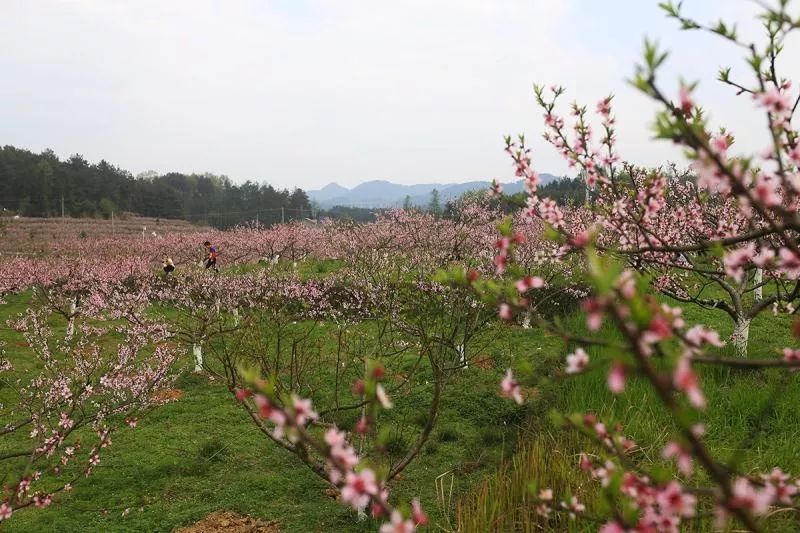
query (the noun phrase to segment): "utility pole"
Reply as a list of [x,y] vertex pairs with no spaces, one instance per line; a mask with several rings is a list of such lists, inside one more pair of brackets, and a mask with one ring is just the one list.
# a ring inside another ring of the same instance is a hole
[[256,215],[256,228],[258,228],[259,224],[259,213],[257,210]]
[[66,217],[65,216],[64,197],[62,193],[61,198],[61,207],[62,219]]
[[111,214],[112,232],[112,234],[115,234],[115,228],[114,217],[114,213],[112,209]]
[[281,207],[281,222],[282,224],[285,223],[284,208],[285,207]]

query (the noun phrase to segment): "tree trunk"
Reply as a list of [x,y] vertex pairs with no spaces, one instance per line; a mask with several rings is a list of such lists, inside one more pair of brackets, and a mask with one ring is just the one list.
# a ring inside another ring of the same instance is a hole
[[747,357],[749,334],[751,319],[741,315],[737,318],[735,327],[730,339],[732,345],[733,345],[736,355],[743,358]]
[[530,329],[531,325],[531,318],[532,312],[529,308],[525,313],[521,326],[525,329]]
[[464,366],[463,367],[464,369],[468,368],[468,364],[466,354],[466,348],[465,344],[460,344],[457,346],[457,350],[459,355],[459,363]]
[[236,326],[238,326],[240,322],[239,312],[239,308],[237,307],[232,310],[233,319],[235,327]]
[[77,313],[77,297],[70,300],[69,314],[68,323],[66,333],[67,338],[71,338],[74,333],[74,320]]
[[193,355],[195,359],[195,372],[202,372],[203,368],[202,342],[192,344],[192,349]]
[[753,282],[755,287],[754,293],[754,297],[756,301],[760,301],[763,297],[763,288],[761,285],[763,281],[763,269],[757,268],[754,275],[754,280]]

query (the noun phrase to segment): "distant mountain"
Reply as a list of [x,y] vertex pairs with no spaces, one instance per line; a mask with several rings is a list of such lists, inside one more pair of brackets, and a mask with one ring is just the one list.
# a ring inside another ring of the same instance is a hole
[[[441,203],[457,198],[466,192],[490,188],[491,181],[473,181],[455,184],[432,183],[428,184],[406,185],[397,184],[382,180],[374,180],[362,183],[351,189],[346,188],[334,183],[330,183],[321,189],[308,191],[308,195],[311,201],[316,202],[322,208],[330,208],[336,206],[361,207],[402,207],[406,197],[410,197],[412,205],[421,206],[427,205],[430,200],[430,195],[434,188],[439,191]],[[504,193],[512,194],[523,190],[522,180],[516,182],[503,184]],[[550,174],[540,174],[543,185],[558,178]]]
[[318,191],[314,191],[315,198],[317,202],[322,203],[332,199],[346,195],[350,190],[335,183],[330,183]]

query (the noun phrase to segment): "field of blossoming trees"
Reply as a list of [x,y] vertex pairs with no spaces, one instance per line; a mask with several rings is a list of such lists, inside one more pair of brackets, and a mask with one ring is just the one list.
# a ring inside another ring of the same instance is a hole
[[[4,256],[0,270],[3,352],[0,361],[0,462],[3,466],[0,524],[10,530],[170,531],[193,524],[220,510],[250,517],[264,531],[412,531],[425,528],[464,531],[557,531],[800,530],[798,473],[800,322],[796,315],[800,286],[800,137],[791,124],[800,96],[778,70],[783,41],[800,25],[781,7],[765,10],[766,44],[742,43],[730,25],[703,26],[668,2],[662,7],[687,30],[704,31],[743,47],[753,71],[737,80],[725,69],[719,78],[763,114],[771,145],[758,155],[735,155],[733,132],[711,131],[689,84],[672,91],[658,76],[666,55],[649,43],[632,83],[661,106],[656,134],[686,149],[692,167],[637,168],[616,151],[612,97],[588,107],[562,105],[563,87],[535,87],[547,141],[586,177],[586,202],[563,206],[538,194],[538,173],[524,137],[506,139],[511,166],[526,183],[527,205],[514,213],[497,184],[483,197],[462,201],[447,218],[420,212],[393,211],[366,225],[341,222],[241,227],[226,232],[173,230],[156,236],[64,235],[39,254]],[[202,241],[210,240],[219,250],[219,272],[202,268]],[[169,275],[159,269],[161,256],[172,256],[177,269]]]

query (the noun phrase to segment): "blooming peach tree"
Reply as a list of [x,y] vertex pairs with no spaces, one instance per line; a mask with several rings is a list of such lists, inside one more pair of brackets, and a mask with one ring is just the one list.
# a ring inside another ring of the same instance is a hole
[[[559,422],[591,439],[593,453],[582,454],[576,466],[597,481],[609,505],[591,510],[570,495],[558,495],[545,488],[537,492],[536,507],[545,525],[554,512],[600,525],[605,533],[629,531],[677,531],[712,508],[717,527],[725,528],[729,522],[751,531],[769,530],[778,510],[796,508],[799,482],[776,465],[768,472],[751,472],[715,453],[706,442],[704,416],[709,407],[697,365],[792,371],[800,365],[800,352],[795,345],[748,357],[727,357],[720,334],[704,324],[688,324],[680,308],[659,302],[652,293],[653,288],[679,301],[714,307],[694,284],[716,283],[728,296],[726,311],[736,320],[740,338],[751,319],[768,310],[793,314],[797,300],[800,265],[798,201],[800,194],[800,145],[791,121],[800,99],[790,82],[777,76],[777,63],[786,39],[800,24],[787,10],[788,1],[764,10],[762,17],[767,34],[766,47],[740,41],[734,27],[721,22],[709,27],[683,16],[679,5],[667,1],[661,7],[687,30],[706,30],[746,49],[754,81],[734,81],[728,68],[721,71],[720,80],[747,94],[764,114],[771,145],[758,155],[733,157],[729,152],[733,137],[732,131],[713,131],[693,96],[692,85],[682,84],[673,100],[660,85],[657,74],[667,55],[647,43],[643,63],[637,69],[632,83],[663,107],[656,120],[656,136],[682,146],[693,163],[691,176],[660,169],[648,172],[618,161],[610,96],[597,103],[601,134],[596,145],[585,107],[572,105],[573,125],[568,130],[565,119],[557,115],[555,99],[565,92],[559,87],[535,89],[545,113],[546,138],[585,176],[587,189],[586,223],[571,222],[568,209],[538,195],[539,180],[524,138],[507,142],[507,150],[529,193],[524,215],[545,222],[561,256],[582,256],[592,293],[583,303],[588,335],[563,329],[556,323],[541,322],[577,347],[566,358],[563,375],[578,374],[597,367],[606,369],[607,387],[614,395],[624,395],[633,376],[647,383],[672,423],[671,437],[660,455],[675,464],[675,474],[658,470],[638,459],[644,446],[625,435],[619,421],[602,420],[592,413],[558,416]],[[502,225],[496,263],[505,281],[485,278],[472,271],[449,273],[453,282],[468,284],[507,319],[528,308],[532,285],[514,261],[521,239],[510,222]],[[525,402],[524,390],[511,369],[501,382],[501,393],[519,403]],[[588,355],[589,346],[603,347],[596,358]],[[602,335],[602,329],[617,331],[617,336]]]
[[19,360],[17,367],[0,353],[0,388],[3,400],[0,406],[0,418],[5,422],[0,431],[0,462],[3,466],[3,490],[0,503],[0,520],[5,520],[21,509],[48,506],[61,494],[91,476],[95,467],[100,464],[103,451],[112,444],[112,435],[121,428],[135,427],[138,419],[150,409],[168,400],[164,393],[176,375],[173,370],[177,353],[163,324],[153,321],[128,321],[121,318],[128,310],[85,315],[70,326],[72,330],[66,337],[55,330],[59,315],[50,304],[43,302],[38,290],[28,311],[8,323],[24,337],[26,359]]

